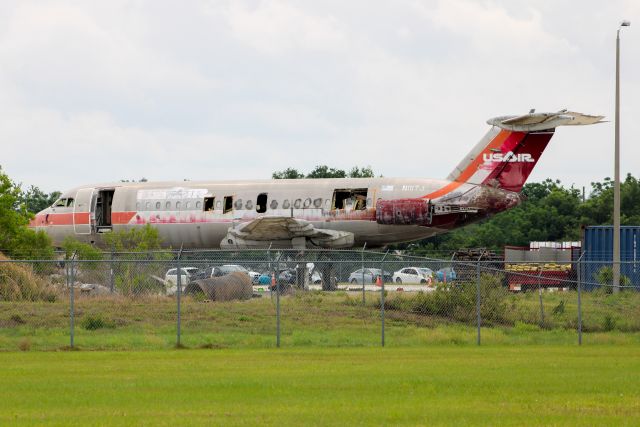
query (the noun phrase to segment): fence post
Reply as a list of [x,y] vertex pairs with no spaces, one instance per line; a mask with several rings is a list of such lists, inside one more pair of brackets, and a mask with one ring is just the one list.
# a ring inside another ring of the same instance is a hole
[[477,346],[481,345],[481,288],[480,284],[481,274],[480,266],[480,262],[478,259],[476,266],[476,305],[477,327]]
[[580,256],[577,262],[578,266],[577,275],[577,293],[578,325],[578,345],[582,345],[582,316],[581,299],[582,287],[581,283],[582,279],[581,272],[581,260],[584,253],[580,255]]
[[[276,277],[275,282],[276,280],[276,318],[277,322],[276,335],[276,345],[279,349],[281,340],[280,321],[280,282],[279,278]],[[274,275],[275,277],[275,272]]]
[[114,262],[115,250],[112,246],[111,254],[110,265],[110,293],[114,294],[114,287],[115,289],[114,282]]
[[272,275],[272,281],[271,288],[275,285],[276,291],[276,347],[279,348],[281,343],[280,312],[280,281],[276,274],[277,270],[279,266],[279,260],[282,255],[282,251],[276,260]]
[[544,310],[542,294],[541,282],[542,270],[543,266],[538,265],[540,270],[538,276],[538,288],[539,294],[540,316],[540,328],[544,328],[545,323],[544,314]]
[[75,282],[74,265],[74,261],[76,256],[76,252],[74,252],[70,261],[68,269],[68,280],[70,285],[69,289],[70,293],[70,348],[74,348],[74,286]]
[[384,261],[388,254],[388,250],[383,257],[381,263],[381,271],[380,275],[381,285],[381,299],[380,297],[381,305],[381,346],[384,347],[385,345],[385,291],[384,268]]
[[366,246],[366,242],[365,242],[362,249],[361,254],[361,259],[362,279],[362,300],[363,308],[366,304],[365,295],[365,285],[364,274],[365,276],[364,269],[364,253]]
[[181,276],[182,276],[180,259],[183,251],[183,246],[181,245],[176,261],[177,285],[177,336],[176,347],[180,348],[181,344]]

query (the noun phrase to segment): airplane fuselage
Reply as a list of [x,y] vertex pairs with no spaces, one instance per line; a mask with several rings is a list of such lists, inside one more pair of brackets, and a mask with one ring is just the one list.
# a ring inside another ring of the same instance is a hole
[[[435,212],[429,223],[391,218],[384,219],[381,204],[396,200],[416,200],[428,205],[430,201],[436,206],[439,198],[431,200],[428,196],[452,183],[444,180],[385,178],[347,178],[340,179],[260,180],[253,181],[203,182],[123,183],[85,186],[67,191],[60,198],[65,206],[53,206],[39,213],[32,222],[33,227],[47,231],[58,247],[68,234],[88,243],[103,245],[103,233],[143,226],[149,224],[157,229],[165,246],[196,248],[219,248],[230,227],[262,217],[289,217],[310,222],[316,229],[328,229],[354,233],[354,246],[372,247],[427,238],[515,205],[518,200],[517,194],[498,189],[469,184],[460,185],[457,192],[446,194],[446,206],[472,207],[471,211]],[[492,199],[481,203],[475,195],[493,193]],[[404,218],[413,216],[410,205],[399,214]],[[273,246],[288,246],[287,242],[270,242]]]

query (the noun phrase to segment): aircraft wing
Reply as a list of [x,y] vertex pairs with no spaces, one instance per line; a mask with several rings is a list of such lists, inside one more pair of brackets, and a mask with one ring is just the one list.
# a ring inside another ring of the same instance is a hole
[[272,246],[278,248],[286,247],[303,248],[309,246],[327,248],[348,248],[354,245],[354,233],[343,231],[317,228],[311,223],[305,220],[289,217],[275,216],[273,217],[262,217],[230,227],[226,236],[221,243],[221,248],[260,248]]

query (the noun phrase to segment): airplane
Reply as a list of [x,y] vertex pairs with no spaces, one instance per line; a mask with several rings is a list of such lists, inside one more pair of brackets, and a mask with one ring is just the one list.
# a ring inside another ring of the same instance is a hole
[[104,246],[103,236],[107,233],[149,225],[157,229],[164,245],[168,247],[240,249],[245,248],[273,248],[292,249],[315,248],[340,249],[365,246],[371,248],[428,238],[488,217],[516,206],[521,202],[520,192],[558,126],[602,123],[603,116],[594,116],[563,110],[553,113],[536,113],[532,110],[527,114],[516,116],[500,116],[487,121],[491,128],[444,180],[416,178],[357,178],[258,180],[244,181],[144,182],[85,185],[67,191],[50,207],[36,214],[29,226],[37,230],[45,230],[51,237],[54,245],[59,247],[66,236],[73,236],[83,242]]

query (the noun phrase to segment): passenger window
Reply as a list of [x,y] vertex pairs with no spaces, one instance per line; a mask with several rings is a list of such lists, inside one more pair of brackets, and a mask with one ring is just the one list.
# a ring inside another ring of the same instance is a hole
[[245,205],[246,210],[251,210],[253,207],[253,202],[251,200],[247,200],[246,204]]
[[204,211],[212,211],[214,210],[214,206],[215,198],[213,197],[205,197],[204,200]]
[[305,199],[304,204],[303,203],[304,208],[309,208],[312,202],[310,198],[306,198],[308,199]]
[[159,210],[161,206],[161,202],[157,201],[155,206],[156,210]]
[[238,199],[235,203],[234,205],[236,210],[241,210],[242,208],[242,199]]
[[181,202],[179,201],[177,201],[175,205],[176,210],[180,210],[181,208]]
[[294,208],[299,209],[301,207],[302,201],[301,199],[296,199],[294,203]]
[[289,209],[290,207],[290,203],[288,199],[285,199],[283,203],[283,208],[285,209]]
[[201,201],[197,201],[195,207],[197,208],[195,209],[200,209],[202,205],[202,202]]
[[266,212],[267,208],[267,202],[268,198],[267,193],[262,193],[258,195],[256,203],[256,210],[258,213],[262,213]]
[[315,199],[313,203],[314,203],[314,207],[319,208],[321,208],[322,204],[322,199],[320,198],[316,198],[318,199]]
[[165,205],[166,210],[170,210],[171,206],[171,202],[169,201],[167,201]]
[[222,209],[222,203],[219,199],[216,203],[216,208],[218,209]]
[[273,200],[272,200],[270,204],[270,208],[273,210],[277,209],[278,205],[278,203],[275,199]]
[[185,208],[186,210],[190,210],[191,208],[191,202],[189,201],[188,200],[185,204]]

